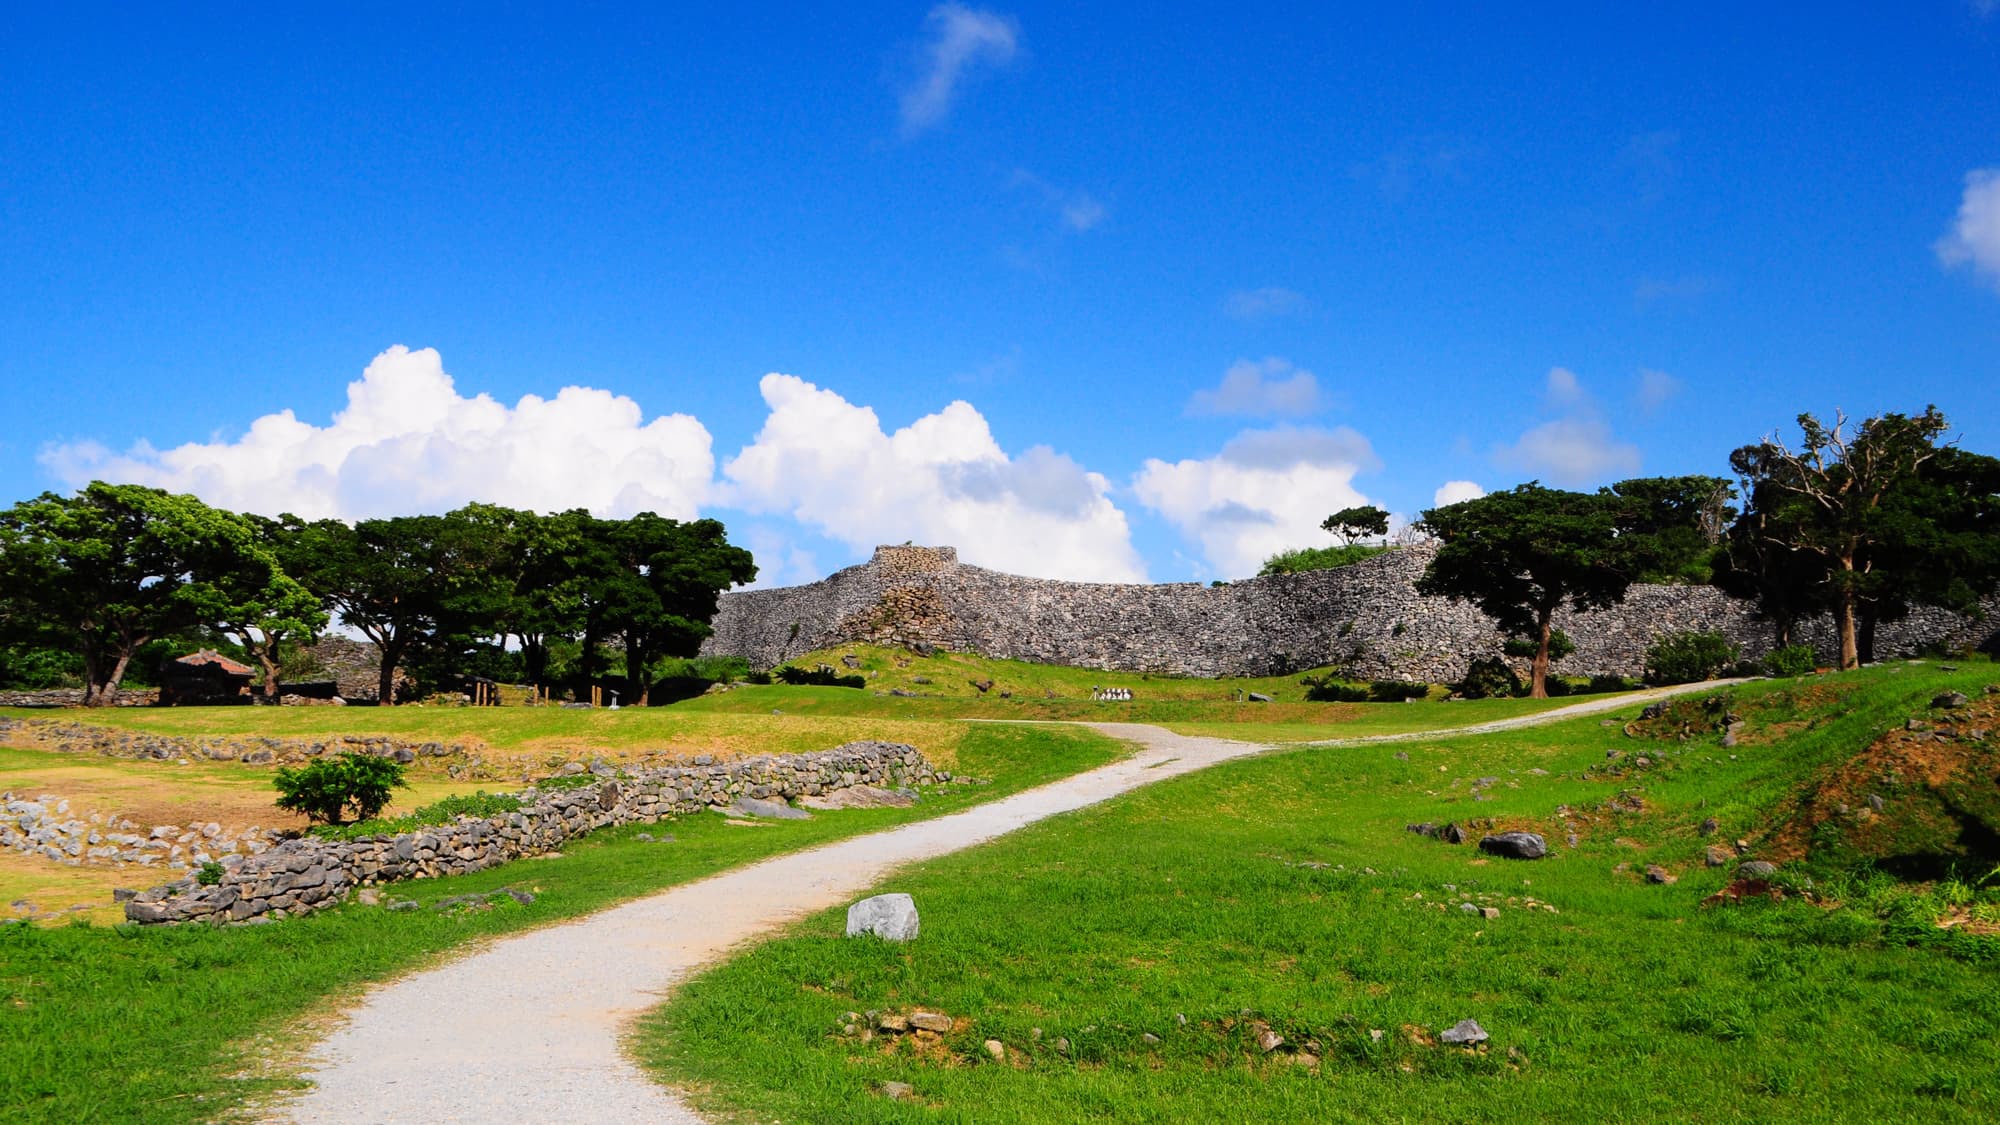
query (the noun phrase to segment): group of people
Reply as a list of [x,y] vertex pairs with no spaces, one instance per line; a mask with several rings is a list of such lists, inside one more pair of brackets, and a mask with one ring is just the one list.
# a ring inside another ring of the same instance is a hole
[[1132,701],[1132,694],[1130,688],[1103,688],[1093,687],[1092,692],[1092,699],[1096,701]]

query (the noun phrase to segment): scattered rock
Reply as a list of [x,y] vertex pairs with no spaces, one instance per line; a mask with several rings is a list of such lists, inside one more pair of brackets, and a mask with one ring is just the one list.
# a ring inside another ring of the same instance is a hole
[[914,1087],[908,1083],[897,1081],[885,1081],[880,1088],[882,1095],[893,1101],[905,1101],[914,1099],[915,1095]]
[[1481,851],[1505,858],[1528,859],[1540,859],[1547,855],[1546,841],[1541,835],[1522,831],[1511,831],[1483,837],[1478,844]]
[[1472,1046],[1488,1041],[1489,1036],[1476,1020],[1466,1019],[1439,1033],[1439,1040],[1446,1044]]
[[1645,869],[1646,881],[1653,884],[1666,885],[1676,884],[1679,878],[1660,865],[1648,865]]
[[947,1014],[919,1010],[912,1012],[908,1018],[908,1024],[911,1028],[943,1034],[953,1031],[954,1020]]
[[845,933],[849,937],[868,933],[890,941],[908,941],[917,937],[920,929],[919,916],[911,896],[905,893],[890,893],[867,898],[852,905],[848,912]]
[[1248,701],[1266,703],[1273,702],[1273,697],[1263,693],[1255,692],[1248,692],[1247,697]]
[[1714,817],[1708,817],[1703,820],[1698,827],[1698,834],[1705,837],[1712,835],[1719,830],[1719,823]]
[[771,819],[798,820],[809,819],[811,814],[804,810],[795,808],[781,800],[750,797],[739,797],[727,808],[738,815]]
[[1486,920],[1497,920],[1501,914],[1500,908],[1489,906],[1479,908],[1480,915]]
[[994,682],[989,679],[967,681],[982,695],[990,691],[994,686]]
[[1950,691],[1934,696],[1930,702],[1931,709],[1947,709],[1963,707],[1968,705],[1970,701],[1969,697],[1963,693],[1956,691]]
[[1879,813],[1884,811],[1886,804],[1885,800],[1881,795],[1874,793],[1870,793],[1867,797],[1867,803],[1873,811]]
[[889,1013],[880,1013],[877,1017],[875,1023],[877,1029],[888,1032],[897,1033],[907,1032],[911,1026],[908,1017],[899,1014]]
[[1160,1037],[1150,1032],[1142,1033],[1142,1040],[1150,1045],[1156,1045],[1162,1042]]
[[1055,1041],[1055,1046],[1058,1051],[1065,1054],[1069,1053],[1071,1049],[1070,1041],[1065,1037],[1058,1037]]
[[1736,856],[1732,850],[1722,845],[1710,845],[1704,849],[1704,857],[1706,865],[1710,867],[1719,867],[1726,866]]
[[798,798],[798,804],[812,809],[829,810],[888,807],[907,807],[916,803],[915,794],[901,793],[873,786],[860,785],[834,790],[828,793]]
[[1269,1053],[1285,1043],[1284,1037],[1267,1027],[1259,1030],[1256,1039],[1257,1044],[1261,1052]]
[[1006,1048],[1001,1041],[994,1039],[989,1039],[984,1042],[983,1047],[986,1053],[995,1061],[1004,1062],[1006,1057]]
[[1462,913],[1476,916],[1480,914],[1480,909],[1477,904],[1467,901],[1460,904],[1459,908]]
[[1742,863],[1738,866],[1735,873],[1736,878],[1740,880],[1767,879],[1776,873],[1778,867],[1771,862],[1759,860],[1753,860]]

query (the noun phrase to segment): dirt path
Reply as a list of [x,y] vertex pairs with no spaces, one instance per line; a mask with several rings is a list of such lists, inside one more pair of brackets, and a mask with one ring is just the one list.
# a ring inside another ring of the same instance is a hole
[[[627,1060],[619,1042],[632,1018],[660,1003],[671,986],[740,945],[812,912],[850,901],[902,865],[970,847],[1047,817],[1087,806],[1147,784],[1260,752],[1264,745],[1176,734],[1156,727],[1102,722],[1088,726],[1142,746],[1131,758],[973,809],[779,857],[669,890],[576,921],[502,940],[461,959],[373,990],[317,1051],[312,1090],[283,1109],[280,1120],[341,1123],[514,1120],[695,1123],[702,1119]],[[1636,698],[1628,695],[1458,730],[1355,739],[1356,744],[1503,730],[1626,706]],[[1714,683],[1654,693],[1714,688]]]

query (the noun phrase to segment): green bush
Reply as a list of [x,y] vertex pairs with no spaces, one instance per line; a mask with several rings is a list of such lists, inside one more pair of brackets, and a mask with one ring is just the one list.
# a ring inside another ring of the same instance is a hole
[[1521,695],[1524,688],[1519,678],[1504,660],[1490,657],[1472,662],[1464,679],[1453,686],[1457,694],[1468,699],[1509,698]]
[[1337,568],[1353,564],[1383,553],[1393,548],[1381,545],[1351,544],[1353,545],[1295,549],[1278,553],[1267,558],[1258,572],[1258,577]]
[[1640,685],[1624,676],[1608,674],[1598,674],[1591,677],[1583,691],[1591,694],[1620,692],[1633,690]]
[[1368,689],[1368,700],[1375,702],[1401,702],[1411,699],[1420,699],[1428,696],[1430,684],[1422,683],[1388,680],[1372,681]]
[[785,684],[797,686],[829,686],[853,688],[864,688],[866,679],[859,675],[841,675],[827,668],[808,670],[796,666],[786,665],[775,670],[774,675]]
[[389,802],[392,787],[406,787],[403,765],[391,759],[350,751],[332,759],[321,759],[295,769],[279,769],[272,782],[281,795],[275,803],[281,809],[301,813],[314,823],[337,825],[343,823],[345,812],[352,807],[357,821],[374,818]]
[[1775,677],[1791,678],[1811,674],[1818,664],[1815,651],[1810,645],[1794,644],[1774,649],[1765,657],[1764,666],[1769,674]]
[[1674,684],[1696,682],[1712,678],[1737,660],[1739,649],[1722,634],[1714,631],[1683,631],[1661,635],[1647,648],[1645,677],[1650,684]]
[[1366,702],[1370,699],[1367,687],[1342,682],[1332,672],[1318,676],[1303,676],[1299,682],[1306,688],[1305,699],[1310,702]]

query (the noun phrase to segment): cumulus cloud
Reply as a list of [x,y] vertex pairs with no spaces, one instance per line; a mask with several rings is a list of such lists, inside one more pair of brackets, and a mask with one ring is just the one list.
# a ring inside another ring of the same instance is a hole
[[1200,548],[1208,564],[1219,574],[1233,576],[1253,575],[1266,557],[1284,549],[1325,544],[1319,525],[1329,512],[1370,503],[1353,485],[1355,475],[1379,467],[1367,439],[1351,429],[1281,427],[1241,432],[1212,457],[1168,462],[1149,458],[1132,482],[1136,495]]
[[1033,576],[1103,581],[1143,581],[1145,570],[1131,545],[1126,518],[1108,497],[1108,481],[1047,447],[1033,447],[1011,457],[999,447],[981,413],[961,400],[894,432],[886,433],[874,411],[794,376],[773,373],[759,383],[770,414],[752,443],[725,464],[724,500],[752,511],[784,513],[855,549],[908,540],[957,546],[964,561]]
[[932,9],[926,18],[926,38],[920,50],[921,72],[901,95],[900,110],[904,134],[910,137],[940,123],[948,114],[965,82],[982,68],[1000,68],[1012,61],[1019,49],[1019,25],[1009,16],[948,2]]
[[1264,287],[1256,289],[1239,291],[1230,295],[1225,302],[1225,311],[1231,317],[1242,320],[1258,320],[1300,315],[1309,310],[1310,304],[1302,294],[1283,287]]
[[710,434],[698,420],[682,413],[646,419],[635,400],[608,391],[570,386],[549,400],[530,394],[510,408],[484,394],[462,397],[435,350],[397,346],[381,353],[347,389],[347,404],[323,427],[300,420],[290,409],[256,419],[242,437],[157,450],[144,442],[121,455],[89,442],[45,449],[41,460],[58,478],[75,487],[95,478],[145,484],[198,495],[212,504],[238,510],[350,519],[445,510],[475,500],[546,511],[582,507],[613,517],[649,510],[674,518],[692,518],[710,491],[714,468]]
[[1192,394],[1186,409],[1187,414],[1201,416],[1226,415],[1266,417],[1309,415],[1323,408],[1323,397],[1315,375],[1280,357],[1268,357],[1260,361],[1240,359],[1229,367],[1217,387],[1200,389]]
[[2000,286],[2000,168],[1987,168],[1968,172],[1959,210],[1951,231],[1933,245],[1940,262],[1949,268],[1968,264],[1995,284]]
[[1618,440],[1578,376],[1568,368],[1554,367],[1546,377],[1544,399],[1547,410],[1559,416],[1528,429],[1514,443],[1497,446],[1493,453],[1496,464],[1564,485],[1581,485],[1616,474],[1629,474],[1637,470],[1641,458],[1637,446]]
[[1443,507],[1486,496],[1486,490],[1475,482],[1464,480],[1452,480],[1446,482],[1437,488],[1433,497],[1433,507]]

